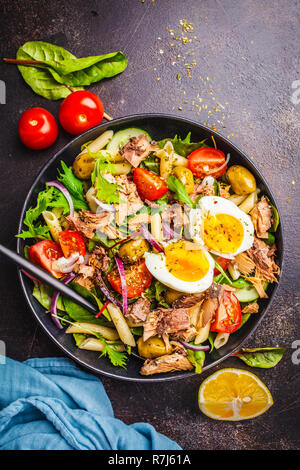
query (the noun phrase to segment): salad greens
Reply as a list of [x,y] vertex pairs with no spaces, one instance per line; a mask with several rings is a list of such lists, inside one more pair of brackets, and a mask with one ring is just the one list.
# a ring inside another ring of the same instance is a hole
[[158,141],[157,144],[162,149],[169,140],[172,144],[175,152],[182,156],[186,157],[191,154],[190,153],[199,148],[208,147],[205,143],[207,139],[205,139],[200,142],[191,142],[191,132],[189,132],[185,138],[186,139],[181,139],[181,137],[176,135],[173,139],[168,138]]

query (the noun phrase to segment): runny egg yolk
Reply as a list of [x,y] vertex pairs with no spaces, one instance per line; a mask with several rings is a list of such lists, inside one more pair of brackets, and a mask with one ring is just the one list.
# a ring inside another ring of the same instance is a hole
[[203,229],[204,231],[204,243],[208,250],[213,250],[222,253],[235,253],[241,245],[244,234],[243,224],[236,218],[228,214],[215,214],[217,215],[210,216],[204,219]]
[[177,242],[168,244],[165,248],[166,267],[171,274],[177,278],[184,281],[196,281],[200,280],[208,273],[209,267],[209,262],[203,250],[198,249],[194,250],[188,249],[184,240],[182,240]]

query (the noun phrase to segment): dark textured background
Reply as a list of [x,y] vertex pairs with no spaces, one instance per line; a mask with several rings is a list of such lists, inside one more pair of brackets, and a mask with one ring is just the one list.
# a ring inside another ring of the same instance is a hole
[[[248,422],[228,423],[209,420],[197,410],[197,389],[205,375],[175,382],[143,385],[115,381],[101,377],[117,416],[126,422],[147,421],[187,449],[299,449],[299,366],[292,363],[292,343],[300,337],[297,309],[299,305],[299,258],[297,254],[299,226],[299,192],[297,199],[300,113],[300,105],[291,104],[292,83],[299,78],[299,2],[295,0],[148,0],[60,1],[30,0],[17,1],[11,0],[0,2],[1,31],[0,57],[14,57],[19,46],[29,40],[44,40],[63,46],[79,57],[121,50],[128,56],[129,66],[122,75],[90,87],[103,100],[107,113],[115,117],[142,112],[165,112],[192,118],[215,127],[247,153],[267,179],[280,207],[285,231],[285,265],[281,282],[272,306],[258,331],[248,341],[247,346],[270,346],[279,344],[288,348],[284,358],[274,370],[253,369],[272,391],[275,404],[265,415]],[[7,89],[7,105],[0,105],[1,120],[0,167],[1,180],[0,197],[1,242],[14,249],[16,245],[14,236],[24,198],[35,176],[51,155],[66,144],[71,138],[62,131],[53,148],[36,152],[28,150],[18,142],[17,121],[22,112],[31,106],[44,106],[57,117],[59,103],[48,101],[34,94],[23,81],[15,66],[1,64],[0,79],[5,81]],[[40,356],[60,356],[60,352],[37,326],[26,304],[13,266],[0,259],[1,285],[0,339],[6,342],[8,356],[19,360]],[[236,357],[220,366],[247,368]],[[184,33],[180,22],[184,19],[193,23],[194,32]]]

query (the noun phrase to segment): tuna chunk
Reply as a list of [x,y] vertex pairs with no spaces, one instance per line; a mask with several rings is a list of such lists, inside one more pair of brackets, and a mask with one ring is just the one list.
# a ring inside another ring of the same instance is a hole
[[188,308],[172,308],[168,309],[164,308],[158,308],[158,309],[151,311],[147,319],[144,329],[143,339],[145,341],[149,338],[158,334],[161,335],[165,333],[171,334],[179,331],[188,329],[190,327],[190,323],[189,312]]
[[68,222],[69,227],[83,234],[85,237],[90,239],[93,238],[97,230],[105,233],[107,229],[109,229],[111,224],[113,220],[113,214],[105,211],[99,214],[94,213],[86,210],[82,210],[78,213],[73,216],[67,216],[66,218]]
[[251,212],[251,217],[255,230],[256,234],[258,238],[268,238],[268,231],[271,227],[272,223],[272,211],[265,197],[263,196],[260,201],[256,204],[254,208]]
[[88,260],[89,267],[90,266],[92,266],[97,268],[103,272],[105,272],[108,270],[110,263],[110,259],[106,252],[104,248],[100,246],[96,246]]
[[270,247],[264,242],[258,238],[254,237],[254,241],[252,247],[247,252],[249,256],[255,264],[256,267],[260,272],[266,280],[273,281],[277,281],[275,274],[279,275],[280,271],[279,266],[275,263],[274,258],[274,253],[275,251],[274,246]]
[[137,137],[132,137],[128,143],[120,150],[120,154],[135,168],[139,166],[139,165],[152,151],[157,150],[157,146],[153,143],[148,141],[147,137],[144,134]]
[[84,264],[80,264],[82,265],[76,265],[73,270],[77,275],[74,280],[74,282],[80,285],[88,290],[91,290],[94,286],[95,268],[91,266],[88,266]]
[[126,320],[127,320],[133,324],[138,324],[143,323],[146,321],[147,317],[150,312],[150,304],[151,304],[150,300],[146,297],[142,295],[137,301],[130,305],[127,311],[126,316]]
[[166,355],[150,360],[146,360],[140,372],[143,375],[151,375],[159,373],[163,373],[182,370],[193,370],[194,367],[185,355],[178,353],[174,353],[170,355]]
[[116,222],[119,226],[125,220],[126,216],[134,215],[145,205],[138,194],[136,186],[134,182],[129,180],[128,175],[120,175],[115,177],[115,183],[121,187],[118,192],[122,203],[113,205],[116,211]]

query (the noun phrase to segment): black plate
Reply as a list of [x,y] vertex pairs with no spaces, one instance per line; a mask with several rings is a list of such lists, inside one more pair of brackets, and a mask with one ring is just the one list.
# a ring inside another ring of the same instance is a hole
[[[241,164],[249,169],[254,175],[258,185],[276,207],[278,207],[270,190],[264,178],[245,154],[223,136],[196,122],[170,115],[160,114],[141,114],[118,119],[98,126],[77,137],[51,158],[41,171],[33,183],[25,201],[20,218],[19,233],[22,231],[25,212],[30,206],[35,205],[38,192],[44,188],[44,183],[57,178],[57,169],[60,165],[60,160],[64,160],[68,165],[72,164],[74,159],[79,152],[81,145],[96,138],[104,131],[110,129],[116,131],[130,127],[136,127],[146,130],[154,140],[158,140],[178,134],[183,138],[191,131],[192,135],[192,141],[200,141],[213,135],[217,145],[225,154],[230,153],[231,157],[230,164]],[[81,365],[93,371],[114,378],[131,381],[148,382],[155,382],[178,379],[194,375],[194,372],[180,372],[165,374],[160,374],[149,377],[141,376],[139,372],[141,365],[141,360],[133,356],[129,359],[127,370],[112,366],[107,358],[98,358],[99,353],[81,350],[76,347],[72,335],[65,335],[63,330],[57,330],[51,320],[50,316],[45,314],[44,309],[32,295],[32,282],[19,271],[20,280],[27,301],[36,319],[57,346],[66,354]],[[214,350],[211,354],[207,354],[204,370],[211,368],[231,355],[253,332],[258,326],[269,308],[278,285],[274,283],[269,286],[267,291],[269,298],[260,300],[260,313],[252,316],[242,328],[231,335],[228,343],[219,350]],[[282,269],[283,249],[283,242],[282,225],[280,224],[277,234],[278,261]],[[19,238],[17,245],[18,252],[23,255],[23,249],[26,242]]]

